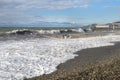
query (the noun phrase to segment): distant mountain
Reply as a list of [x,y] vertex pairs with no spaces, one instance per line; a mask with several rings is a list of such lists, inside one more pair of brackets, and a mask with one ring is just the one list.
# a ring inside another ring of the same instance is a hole
[[59,23],[61,22],[50,22],[38,21],[40,22],[36,22],[28,24],[18,24],[20,23],[16,24],[18,23],[14,24],[13,23],[8,25],[9,24],[0,24],[1,27],[5,27],[3,26],[8,27],[80,27],[82,25],[74,23],[65,22]]
[[80,25],[79,24],[75,24],[66,22],[61,23],[57,22],[45,22],[41,21],[39,22],[28,24],[30,25],[34,27],[34,26],[41,27],[80,27]]

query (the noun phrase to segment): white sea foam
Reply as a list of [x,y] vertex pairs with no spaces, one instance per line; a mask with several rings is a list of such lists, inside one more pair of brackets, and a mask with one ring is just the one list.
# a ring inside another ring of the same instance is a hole
[[38,30],[37,29],[38,33],[43,34],[51,34],[60,33],[60,30]]
[[[28,31],[39,34],[56,34],[61,33],[61,31],[61,29],[57,29],[45,30],[40,29],[42,30],[36,30],[22,29],[16,29],[11,31],[5,32],[8,34],[20,32],[24,31],[22,32],[27,31]],[[81,28],[77,28],[79,29],[70,29],[71,30],[74,32],[84,33],[83,29]],[[63,31],[67,32],[69,29],[63,29],[62,31]]]
[[110,36],[98,37],[85,38],[75,39],[50,39],[52,38],[48,39],[36,39],[24,40],[16,41],[12,40],[6,41],[0,41],[0,80],[22,80],[24,76],[25,77],[30,78],[36,76],[42,75],[44,74],[48,74],[56,70],[56,68],[59,64],[64,62],[77,56],[76,54],[72,54],[75,52],[82,49],[96,47],[111,45],[114,45],[114,43],[109,43],[115,41],[120,41],[120,36],[114,35],[108,35]]

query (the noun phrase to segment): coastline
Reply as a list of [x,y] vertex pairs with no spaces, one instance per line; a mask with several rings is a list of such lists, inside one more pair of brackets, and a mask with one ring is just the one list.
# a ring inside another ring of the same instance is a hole
[[28,79],[25,80],[38,80],[36,79],[41,80],[62,80],[59,78],[65,77],[69,75],[74,74],[75,71],[78,70],[76,71],[81,71],[81,72],[86,69],[86,67],[90,66],[88,65],[96,64],[100,62],[103,62],[107,60],[110,60],[116,56],[120,54],[119,51],[120,53],[120,43],[118,42],[113,46],[109,46],[94,48],[84,49],[75,53],[76,54],[80,55],[78,56],[73,59],[69,60],[64,63],[63,63],[58,66],[56,71],[50,74],[48,74],[32,78]]

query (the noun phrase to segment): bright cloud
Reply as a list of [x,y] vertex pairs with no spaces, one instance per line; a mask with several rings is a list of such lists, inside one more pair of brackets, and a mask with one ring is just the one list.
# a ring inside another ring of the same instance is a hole
[[73,8],[86,8],[90,6],[86,3],[91,0],[0,0],[0,4],[1,4],[0,8],[7,8],[20,9],[24,9],[22,10],[27,9],[46,9],[49,10],[47,9],[54,10],[59,10]]
[[[120,2],[120,0],[0,0],[0,24],[28,24],[41,21],[52,22],[77,22],[86,23],[90,22],[91,23],[95,21],[97,20],[95,19],[99,19],[103,20],[102,16],[103,17],[109,16],[111,17],[111,15],[118,13],[118,12],[117,9],[115,13],[111,13],[113,12],[112,9],[109,15],[108,15],[106,11],[107,10],[100,10],[103,9],[103,5],[105,8],[120,8],[119,4]],[[117,4],[119,5],[114,5],[114,3],[113,2],[119,3]],[[106,14],[100,13],[102,12],[106,12]],[[106,5],[111,5],[109,6],[105,6]],[[118,16],[113,16],[116,17]],[[94,20],[91,20],[92,19]]]
[[17,13],[0,13],[0,24],[9,24],[13,25],[20,24],[30,24],[34,23],[35,24],[36,23],[37,24],[42,21],[47,22],[73,22],[71,23],[77,22],[81,19],[82,19],[84,18],[79,18],[64,16],[51,16],[41,15],[27,14],[21,13],[15,12]]
[[90,0],[73,0],[75,1],[71,0],[0,0],[0,24],[25,24],[23,23],[27,24],[40,21],[44,21],[51,22],[49,21],[53,22],[51,21],[55,22],[53,21],[62,22],[73,22],[78,21],[78,18],[62,16],[54,16],[42,15],[30,14],[25,12],[25,11],[36,10],[63,10],[67,9],[82,8],[87,8],[90,6],[86,3]]

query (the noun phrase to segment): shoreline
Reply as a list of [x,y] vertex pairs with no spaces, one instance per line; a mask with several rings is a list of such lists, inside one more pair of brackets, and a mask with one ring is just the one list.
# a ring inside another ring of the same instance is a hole
[[73,59],[69,60],[64,63],[62,63],[59,65],[58,66],[56,71],[50,74],[47,74],[40,76],[28,79],[26,80],[38,80],[36,79],[43,80],[58,80],[56,79],[60,80],[60,78],[65,77],[69,75],[74,74],[75,71],[77,70],[81,72],[86,69],[86,67],[90,66],[88,65],[96,64],[100,62],[105,62],[103,61],[109,60],[115,56],[119,55],[120,53],[119,54],[120,50],[120,42],[116,42],[114,46],[110,46],[100,47],[94,48],[84,49],[73,54],[77,54],[78,56]]

